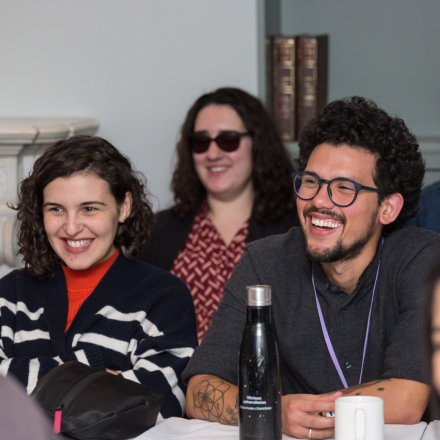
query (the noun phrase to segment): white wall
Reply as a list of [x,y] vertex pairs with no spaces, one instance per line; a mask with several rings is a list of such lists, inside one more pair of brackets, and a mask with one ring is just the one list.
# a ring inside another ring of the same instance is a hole
[[257,64],[257,0],[0,0],[0,116],[89,116],[98,119],[101,125],[98,135],[107,139],[131,158],[138,168],[146,174],[152,192],[158,198],[161,208],[171,205],[172,198],[169,187],[174,149],[180,126],[189,107],[199,95],[219,87],[229,85],[242,88],[254,94],[258,93]]

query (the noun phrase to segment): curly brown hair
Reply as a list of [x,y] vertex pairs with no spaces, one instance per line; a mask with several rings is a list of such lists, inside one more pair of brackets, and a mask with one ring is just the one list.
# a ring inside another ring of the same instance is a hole
[[171,186],[174,196],[175,205],[174,212],[181,218],[188,214],[196,212],[199,207],[206,197],[206,190],[203,186],[195,170],[189,139],[193,132],[196,119],[200,110],[209,105],[224,105],[233,108],[239,115],[252,138],[252,157],[253,163],[252,178],[254,193],[254,216],[259,223],[266,223],[278,220],[287,212],[294,207],[294,195],[291,174],[294,170],[293,165],[272,120],[262,104],[259,100],[246,92],[236,88],[221,88],[213,92],[206,94],[197,99],[187,114],[181,130],[180,140],[177,145],[177,162],[173,175]]
[[385,198],[394,193],[399,193],[403,196],[404,202],[403,208],[395,221],[383,227],[385,235],[405,225],[417,212],[425,169],[424,163],[416,138],[409,130],[402,119],[390,116],[372,101],[358,96],[330,102],[323,111],[310,121],[301,134],[299,145],[299,156],[295,163],[300,171],[304,170],[311,154],[315,147],[323,143],[335,146],[346,145],[366,150],[376,156],[376,163],[373,178],[376,185],[381,191],[378,197],[379,203]]
[[123,224],[120,224],[114,242],[115,247],[124,247],[127,255],[132,256],[136,255],[146,243],[154,223],[154,216],[151,203],[148,198],[145,178],[141,173],[134,171],[128,158],[123,155],[112,145],[107,141],[99,137],[87,136],[78,136],[65,140],[59,141],[52,146],[35,162],[31,174],[20,183],[18,190],[18,204],[12,208],[18,211],[17,216],[20,221],[18,237],[19,252],[23,257],[25,267],[31,275],[42,279],[52,275],[52,269],[60,263],[60,259],[50,245],[44,226],[43,213],[43,190],[52,181],[61,177],[68,177],[78,173],[93,174],[107,182],[117,204],[121,205],[129,191],[132,195],[132,205],[130,215]]

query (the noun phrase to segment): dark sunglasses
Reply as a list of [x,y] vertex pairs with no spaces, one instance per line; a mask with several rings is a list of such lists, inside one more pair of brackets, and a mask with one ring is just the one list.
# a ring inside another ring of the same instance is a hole
[[207,135],[202,133],[193,133],[189,139],[191,148],[194,153],[199,154],[206,152],[209,148],[212,141],[215,141],[219,148],[226,152],[232,152],[237,150],[240,144],[241,138],[243,136],[250,135],[250,132],[241,133],[233,131],[224,131],[219,134],[216,138],[211,138]]

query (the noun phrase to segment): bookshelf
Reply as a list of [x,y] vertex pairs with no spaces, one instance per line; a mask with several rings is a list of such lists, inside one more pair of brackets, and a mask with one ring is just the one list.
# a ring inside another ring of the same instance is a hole
[[[440,38],[440,29],[436,20],[440,13],[440,2],[436,0],[426,0],[421,3],[416,0],[408,0],[403,3],[399,0],[373,0],[366,2],[347,0],[335,0],[331,2],[316,0],[257,0],[259,14],[258,31],[258,48],[259,96],[264,102],[266,94],[265,37],[277,34],[293,35],[305,33],[316,34],[329,34],[329,82],[328,97],[329,101],[352,95],[360,95],[372,99],[391,114],[401,116],[418,139],[427,169],[424,185],[440,180],[440,91],[437,74],[440,69],[440,50],[437,43]],[[298,148],[296,141],[285,144],[293,157],[297,154]]]

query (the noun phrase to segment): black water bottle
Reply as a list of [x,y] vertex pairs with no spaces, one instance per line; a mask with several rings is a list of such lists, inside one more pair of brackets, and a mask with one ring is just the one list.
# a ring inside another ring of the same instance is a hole
[[272,324],[271,297],[271,287],[267,285],[246,286],[247,315],[246,323],[243,333],[239,357],[239,426],[240,440],[281,440],[281,394],[279,356],[276,338]]

